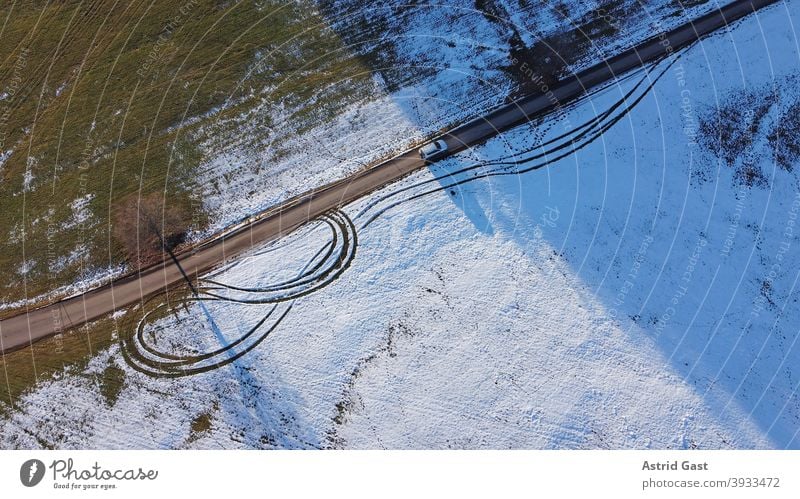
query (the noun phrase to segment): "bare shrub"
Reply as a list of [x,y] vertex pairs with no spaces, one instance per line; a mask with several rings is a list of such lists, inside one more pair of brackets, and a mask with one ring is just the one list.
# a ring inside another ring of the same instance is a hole
[[781,114],[779,119],[770,132],[767,138],[772,149],[775,161],[784,170],[791,171],[800,158],[800,101],[796,101]]
[[775,94],[762,95],[757,92],[749,92],[741,91],[728,96],[726,100],[717,109],[700,119],[701,142],[706,148],[732,167],[744,156],[751,146],[765,116],[775,101]]

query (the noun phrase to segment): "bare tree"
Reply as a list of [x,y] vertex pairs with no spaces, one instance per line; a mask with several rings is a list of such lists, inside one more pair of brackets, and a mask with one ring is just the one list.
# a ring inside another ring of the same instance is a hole
[[185,240],[186,232],[190,222],[184,209],[175,204],[167,205],[164,196],[160,191],[141,196],[129,196],[121,201],[115,211],[114,235],[125,251],[129,262],[136,268],[140,268],[163,259],[165,252],[169,253]]

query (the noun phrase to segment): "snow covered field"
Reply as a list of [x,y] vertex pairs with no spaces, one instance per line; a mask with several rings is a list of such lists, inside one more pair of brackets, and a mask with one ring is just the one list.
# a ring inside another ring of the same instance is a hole
[[[363,70],[374,74],[370,85],[359,90],[362,95],[331,119],[308,120],[299,116],[339,90],[335,87],[296,107],[275,109],[268,97],[276,88],[262,89],[264,104],[233,118],[216,121],[198,131],[192,139],[200,143],[205,159],[191,188],[203,202],[211,220],[205,236],[300,193],[352,173],[370,163],[409,148],[433,134],[480,115],[502,103],[527,78],[519,71],[553,69],[565,74],[578,71],[652,36],[656,25],[667,31],[720,5],[716,2],[688,2],[684,10],[674,0],[638,0],[571,2],[545,8],[540,3],[521,0],[516,6],[505,0],[467,1],[413,5],[401,0],[370,6],[349,0],[319,1],[320,11],[349,52],[365,61]],[[546,56],[537,52],[543,44],[559,51],[551,69],[535,65]],[[277,54],[265,51],[252,70],[252,75],[272,63]],[[508,66],[512,57],[518,57],[529,65]],[[357,75],[342,75],[342,85],[349,85]],[[237,91],[248,87],[250,73],[241,82]],[[292,46],[276,49],[278,57]],[[528,57],[517,54],[523,50],[533,51]],[[276,82],[277,89],[291,80]]]
[[[322,222],[211,275],[207,287],[224,299],[174,306],[166,317],[144,324],[142,338],[152,349],[188,358],[229,345],[231,350],[184,365],[159,364],[143,375],[149,364],[124,359],[143,345],[128,341],[100,353],[85,368],[65,371],[26,394],[0,426],[0,447],[188,448],[798,448],[800,421],[797,281],[800,276],[800,244],[796,223],[800,194],[791,129],[800,97],[797,85],[800,51],[793,26],[800,22],[800,3],[789,0],[719,33],[666,62],[609,87],[558,116],[514,130],[346,208],[329,228]],[[124,373],[121,389],[110,397],[97,382],[110,367]],[[554,147],[581,135],[564,159]],[[324,272],[329,262],[348,262],[341,275]],[[313,292],[288,302],[280,299],[313,288]],[[589,143],[592,132],[620,119]],[[203,372],[170,378],[193,366]],[[780,144],[781,160],[774,158],[773,144]],[[518,175],[516,171],[535,165],[543,167]],[[514,153],[517,163],[497,160]],[[348,251],[358,241],[352,262]]]

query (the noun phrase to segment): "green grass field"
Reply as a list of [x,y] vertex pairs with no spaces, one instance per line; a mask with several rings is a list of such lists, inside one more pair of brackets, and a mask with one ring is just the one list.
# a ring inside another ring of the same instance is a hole
[[[192,138],[193,131],[264,103],[298,111],[292,120],[313,123],[334,115],[361,80],[370,78],[358,58],[351,55],[313,9],[300,3],[261,1],[182,0],[173,2],[94,0],[68,0],[56,2],[30,1],[5,2],[0,12],[0,158],[6,158],[0,169],[0,242],[0,301],[10,302],[39,295],[79,279],[85,270],[121,264],[125,256],[111,229],[115,207],[125,197],[164,191],[168,200],[190,213],[194,231],[202,228],[208,217],[192,187],[195,170],[203,158]],[[311,110],[302,105],[324,91]],[[89,213],[77,213],[83,198]],[[343,84],[337,82],[349,75],[360,75]]]

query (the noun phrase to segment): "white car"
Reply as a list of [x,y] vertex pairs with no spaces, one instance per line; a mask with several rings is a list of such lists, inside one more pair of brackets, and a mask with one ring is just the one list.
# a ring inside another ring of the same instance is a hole
[[420,157],[425,161],[432,161],[440,157],[446,153],[448,149],[447,143],[443,140],[439,139],[422,146],[419,150]]

